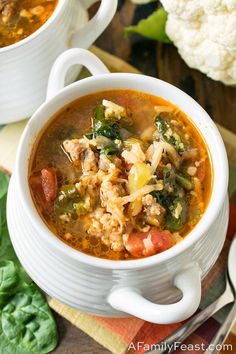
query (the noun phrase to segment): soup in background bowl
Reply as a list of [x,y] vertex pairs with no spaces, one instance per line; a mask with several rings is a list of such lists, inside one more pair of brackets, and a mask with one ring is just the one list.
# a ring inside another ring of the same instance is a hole
[[[74,308],[102,316],[121,317],[132,315],[147,321],[162,324],[175,323],[190,317],[196,310],[201,300],[201,281],[212,267],[220,253],[225,239],[228,219],[228,202],[227,195],[228,169],[226,152],[218,130],[208,115],[193,99],[177,88],[161,80],[143,75],[123,73],[109,73],[106,67],[91,53],[82,49],[71,49],[62,54],[54,64],[49,79],[47,100],[35,113],[28,123],[22,135],[17,153],[15,170],[10,182],[7,207],[8,227],[15,250],[24,267],[37,284],[51,296]],[[85,65],[94,76],[79,81],[63,88],[67,71],[75,64]],[[109,233],[107,229],[113,226],[116,233]]]
[[53,12],[59,0],[0,0],[0,48],[10,45],[19,41],[25,38],[34,32],[46,22]]
[[97,93],[80,98],[60,111],[53,119],[35,143],[30,163],[29,180],[31,191],[37,210],[50,229],[62,240],[79,251],[98,257],[114,260],[127,260],[154,255],[170,248],[183,239],[197,224],[207,207],[211,191],[212,177],[210,158],[206,144],[198,130],[180,109],[164,99],[141,92],[129,90],[111,90]]
[[[59,55],[69,48],[74,47],[88,48],[109,24],[115,13],[118,0],[101,0],[100,5],[95,15],[88,21],[88,8],[98,0],[83,1],[79,0],[0,0],[0,105],[1,109],[0,124],[10,123],[31,117],[34,112],[45,100],[48,78],[53,63]],[[67,77],[67,82],[73,82],[78,76],[80,66],[75,66]]]

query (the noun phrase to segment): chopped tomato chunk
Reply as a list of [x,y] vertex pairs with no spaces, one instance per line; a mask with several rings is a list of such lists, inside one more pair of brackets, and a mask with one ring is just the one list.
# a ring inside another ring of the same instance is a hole
[[57,196],[58,191],[58,187],[56,169],[54,168],[46,168],[41,170],[41,178],[42,186],[45,198],[47,202],[50,202],[55,200]]
[[206,171],[205,167],[205,163],[203,160],[199,166],[198,166],[197,170],[196,177],[199,178],[199,179],[202,183],[205,178]]
[[158,253],[162,252],[172,247],[175,243],[175,242],[170,232],[166,231],[161,231],[155,228],[151,228],[149,232],[143,232],[133,233],[129,235],[124,236],[124,243],[125,247],[133,256],[138,257],[142,257],[151,256]]

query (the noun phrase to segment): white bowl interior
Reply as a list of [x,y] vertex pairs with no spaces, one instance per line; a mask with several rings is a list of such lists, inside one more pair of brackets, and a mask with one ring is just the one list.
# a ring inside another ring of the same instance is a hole
[[[104,268],[120,269],[145,267],[158,263],[175,256],[190,246],[204,235],[217,216],[222,206],[227,192],[228,178],[228,166],[227,157],[222,139],[215,125],[211,119],[201,106],[189,96],[175,87],[167,83],[160,80],[142,75],[132,74],[115,73],[95,76],[88,78],[72,84],[65,88],[49,101],[45,103],[38,109],[30,120],[22,136],[18,151],[17,158],[16,169],[19,182],[21,186],[21,198],[25,209],[34,225],[40,232],[47,242],[56,247],[62,252],[66,252],[68,255],[88,264]],[[147,258],[129,261],[113,261],[96,258],[77,251],[66,245],[55,236],[51,232],[39,216],[32,200],[28,184],[28,162],[33,144],[37,136],[49,119],[64,106],[82,96],[100,91],[114,89],[131,89],[146,92],[163,98],[178,106],[192,121],[201,133],[208,146],[212,161],[213,171],[213,185],[212,192],[209,204],[202,218],[196,226],[182,242],[163,253]]]

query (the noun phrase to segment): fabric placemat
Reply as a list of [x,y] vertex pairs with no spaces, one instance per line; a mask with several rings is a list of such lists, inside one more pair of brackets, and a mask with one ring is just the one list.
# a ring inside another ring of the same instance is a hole
[[[170,325],[160,325],[152,324],[136,318],[114,319],[99,317],[81,312],[68,307],[54,299],[48,298],[49,304],[54,310],[73,324],[85,332],[98,342],[115,354],[125,354],[127,351],[140,354],[164,338],[181,325],[181,323]],[[233,203],[236,199],[236,135],[221,126],[218,126],[225,143],[228,155],[230,167],[230,180],[229,193],[231,197],[230,214],[230,222],[226,242],[219,258],[211,271],[204,280],[202,286],[202,299],[200,307],[203,308],[216,299],[224,291],[224,267],[227,259],[228,249],[232,238],[236,231],[236,205]],[[20,137],[27,122],[24,121],[12,124],[0,128],[0,166],[12,172],[14,168],[14,164],[17,147]],[[185,343],[192,345],[185,350],[185,353],[203,353],[203,349],[198,350],[198,345],[207,345],[223,321],[230,306],[227,306],[208,321],[193,334],[188,339]],[[108,67],[111,71],[122,72],[138,72],[136,69],[123,61],[95,47],[90,48]],[[233,345],[223,350],[222,353],[236,353],[236,326],[235,324],[225,344]],[[87,73],[84,72],[81,74],[86,77]],[[181,350],[177,350],[176,353],[181,353]]]

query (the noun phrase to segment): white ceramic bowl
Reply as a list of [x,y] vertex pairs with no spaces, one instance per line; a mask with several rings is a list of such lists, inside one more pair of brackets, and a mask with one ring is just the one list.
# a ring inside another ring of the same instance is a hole
[[[0,48],[0,124],[21,120],[30,117],[33,113],[45,100],[48,77],[53,63],[60,53],[69,48],[74,47],[88,48],[97,38],[107,26],[113,17],[117,6],[117,0],[101,0],[100,8],[94,18],[88,22],[87,8],[98,0],[59,0],[57,7],[46,23],[28,37],[12,45]],[[70,72],[68,79],[71,83],[78,74],[78,67]]]
[[[154,78],[136,74],[110,73],[94,55],[83,49],[72,49],[59,56],[50,74],[47,101],[36,112],[30,120],[21,139],[17,156],[16,167],[10,184],[7,209],[10,234],[16,253],[26,270],[37,284],[50,295],[74,308],[104,316],[124,316],[133,315],[151,322],[166,324],[184,320],[195,312],[199,304],[201,296],[201,281],[214,264],[223,246],[228,220],[228,201],[227,197],[228,167],[225,149],[218,130],[208,115],[191,97],[168,83]],[[102,90],[112,89],[133,89],[160,96],[174,103],[190,117],[207,142],[212,161],[214,179],[211,199],[202,219],[183,241],[167,251],[148,258],[126,261],[113,261],[96,258],[79,252],[69,247],[52,234],[38,214],[31,197],[27,179],[28,162],[34,140],[51,117],[63,107],[79,97]],[[95,75],[63,88],[66,73],[73,64],[83,64]]]

